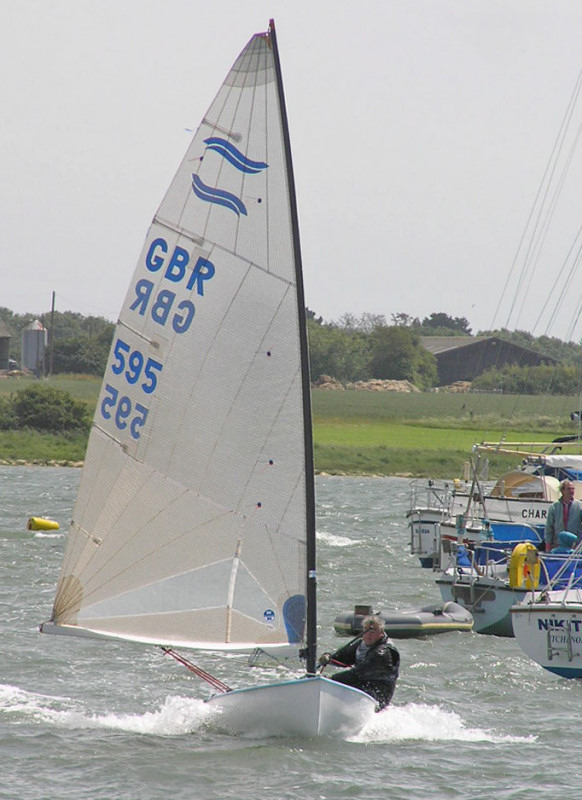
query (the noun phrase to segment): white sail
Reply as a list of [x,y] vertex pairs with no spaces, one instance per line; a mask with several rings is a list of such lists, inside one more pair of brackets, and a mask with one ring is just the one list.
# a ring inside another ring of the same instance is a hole
[[268,34],[257,34],[242,51],[203,120],[152,223],[120,315],[93,424],[50,626],[56,632],[79,632],[138,641],[220,649],[286,645],[304,640],[306,593],[306,466],[311,456],[303,440],[304,410],[300,353],[301,328],[288,171],[273,49]]

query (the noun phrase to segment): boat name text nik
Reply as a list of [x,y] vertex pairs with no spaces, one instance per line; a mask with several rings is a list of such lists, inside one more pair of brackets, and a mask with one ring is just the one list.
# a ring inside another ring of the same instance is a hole
[[558,619],[553,617],[542,619],[538,618],[538,630],[563,630],[565,631],[569,629],[577,633],[580,632],[580,628],[582,620],[574,619],[569,620],[569,622],[564,619]]

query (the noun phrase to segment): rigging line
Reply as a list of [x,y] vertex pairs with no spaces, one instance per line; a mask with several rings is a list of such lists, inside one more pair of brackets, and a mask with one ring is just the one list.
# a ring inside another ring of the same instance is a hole
[[227,693],[233,690],[230,687],[219,679],[194,664],[171,648],[162,645],[160,648],[166,655],[169,655],[199,677],[209,683],[214,688],[223,693]]
[[[258,647],[249,654],[248,659],[244,662],[236,662],[239,663],[244,663],[248,666],[257,666],[262,655],[266,657],[277,666],[295,672],[296,670],[295,666],[285,663],[284,659],[259,647]],[[231,663],[236,660],[232,659]]]
[[559,272],[533,326],[532,332],[535,331],[539,323],[548,306],[549,301],[556,290],[559,283],[562,283],[562,288],[553,309],[549,322],[546,326],[545,334],[547,334],[559,308],[562,304],[566,293],[570,290],[569,283],[575,272],[577,261],[580,255],[580,246],[578,246],[578,251],[574,258],[573,264],[564,278],[564,272],[568,263],[572,256],[575,247],[582,233],[582,224],[576,234]]
[[[547,174],[553,156],[552,152],[533,202],[525,225],[516,250],[513,260],[500,296],[489,328],[493,330],[504,297],[517,266],[518,259],[522,250],[525,240],[533,218],[534,214]],[[506,326],[509,324],[509,317]]]
[[[514,311],[519,295],[522,295],[521,307],[513,326],[516,326],[527,297],[528,292],[532,282],[536,267],[555,208],[561,187],[559,184],[547,211],[544,211],[548,203],[550,184],[548,183],[537,217],[518,282],[508,316],[506,325],[509,326],[510,319]],[[529,279],[526,290],[524,287],[529,275]]]
[[507,325],[512,314],[516,299],[521,289],[522,283],[531,259],[530,253],[547,199],[554,176],[561,154],[582,83],[582,70],[579,75],[557,137],[545,172],[532,208],[532,212],[540,196],[545,181],[546,185],[543,194],[543,199],[539,207],[534,228],[526,254],[512,305],[508,317]]
[[[551,153],[531,208],[514,257],[511,267],[509,271],[491,323],[491,329],[494,329],[495,321],[499,313],[502,301],[517,266],[518,259],[531,223],[549,171],[554,158],[557,158],[556,151],[558,147],[558,142],[564,138],[573,112],[582,83],[582,69],[579,74],[571,97],[564,116]],[[510,312],[506,328],[509,323]]]
[[536,242],[543,241],[543,225],[542,220],[545,213],[546,219],[550,220],[552,215],[551,206],[548,212],[545,211],[548,201],[551,185],[554,180],[558,162],[562,152],[562,149],[567,129],[564,132],[564,136],[556,154],[551,170],[536,217],[534,226],[527,249],[515,292],[513,301],[508,314],[506,325],[508,327],[516,305],[518,297],[522,292],[529,271],[531,275],[532,265],[534,257]]
[[[564,271],[568,262],[572,256],[576,244],[582,233],[582,224],[578,230],[558,274],[555,279],[551,289],[541,309],[533,327],[534,332],[540,322],[548,306],[549,301],[557,288],[558,284],[562,282],[562,289],[556,302],[550,320],[554,317],[557,309],[561,305],[564,295],[569,289],[568,280],[572,277],[576,263],[576,261],[579,257],[580,249],[578,249],[578,253],[575,257],[573,266],[570,269],[568,275],[564,279]],[[549,326],[546,326],[546,334],[547,332]]]
[[[566,161],[561,173],[558,183],[551,200],[549,209],[546,214],[542,229],[539,234],[532,256],[533,267],[530,271],[529,279],[527,287],[524,292],[521,305],[515,325],[517,326],[520,317],[526,302],[541,255],[547,237],[551,222],[554,216],[558,203],[561,194],[579,142],[582,126],[579,126]],[[555,280],[552,289],[548,295],[544,307],[547,305],[558,282],[562,272],[565,267],[565,262],[559,275]]]
[[[559,310],[564,301],[566,295],[569,290],[569,283],[572,279],[579,261],[582,250],[582,243],[579,243],[576,255],[563,283],[561,292],[555,305],[545,331],[546,335],[555,320]],[[582,225],[578,230],[574,241],[571,247],[566,260],[560,274],[562,273],[569,258],[572,253],[574,247],[582,232]]]
[[582,313],[582,297],[578,304],[577,308],[575,312],[570,326],[567,331],[567,340],[570,341],[573,339],[573,334]]
[[[574,277],[582,248],[582,243],[579,243],[577,251],[566,277],[562,279],[562,288],[559,296],[554,308],[545,332],[547,333],[559,310],[569,289],[570,282]],[[563,272],[576,244],[579,240],[582,232],[582,225],[581,225],[571,246],[568,255],[560,272],[560,278]]]

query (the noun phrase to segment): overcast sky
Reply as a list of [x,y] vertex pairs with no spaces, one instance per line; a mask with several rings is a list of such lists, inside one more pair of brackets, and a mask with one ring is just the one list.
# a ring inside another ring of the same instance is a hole
[[307,305],[328,322],[346,313],[425,316],[436,310],[467,318],[475,331],[496,325],[580,340],[582,327],[577,321],[582,294],[582,270],[575,256],[582,217],[582,160],[574,148],[582,119],[582,109],[575,106],[554,174],[559,195],[550,186],[551,224],[539,216],[537,244],[526,227],[547,166],[582,67],[582,1],[571,0],[244,0],[0,0],[1,157],[0,210],[1,276],[0,305],[17,312],[46,313],[56,292],[56,308],[116,319],[151,220],[190,140],[235,58],[254,32],[266,30],[270,16],[275,18],[289,115],[298,197]]

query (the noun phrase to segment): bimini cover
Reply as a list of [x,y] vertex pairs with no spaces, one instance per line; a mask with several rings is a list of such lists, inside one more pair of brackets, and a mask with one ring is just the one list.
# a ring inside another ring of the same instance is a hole
[[496,483],[491,492],[492,497],[499,497],[555,500],[559,499],[559,482],[556,478],[549,476],[538,476],[516,470],[503,474]]

